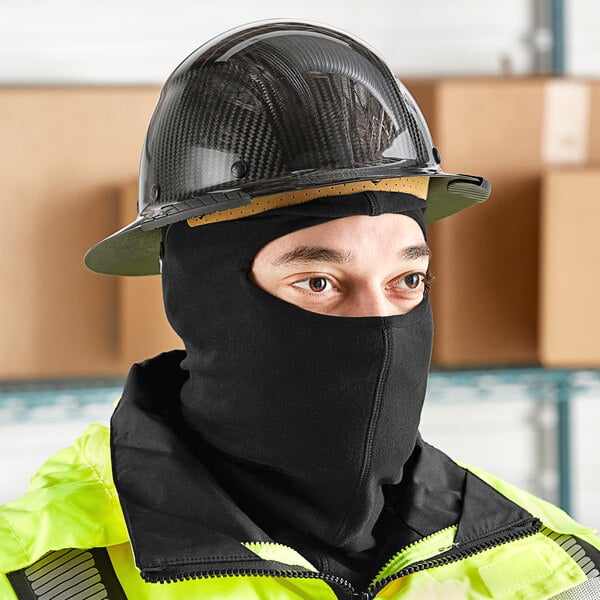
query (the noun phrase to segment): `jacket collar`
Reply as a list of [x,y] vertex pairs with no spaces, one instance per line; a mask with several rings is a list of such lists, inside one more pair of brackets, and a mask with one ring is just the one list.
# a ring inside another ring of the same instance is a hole
[[[268,570],[285,566],[274,561],[263,561],[245,543],[251,542],[276,543],[241,510],[228,492],[220,486],[209,467],[187,441],[178,418],[179,390],[187,375],[178,366],[186,354],[182,351],[174,351],[134,366],[129,375],[123,397],[113,417],[111,443],[114,477],[138,565],[147,579],[175,579],[211,571],[255,569]],[[419,440],[407,467],[403,482],[387,491],[386,501],[398,518],[398,530],[394,543],[400,548],[457,523],[456,543],[468,545],[490,537],[532,518],[530,514],[498,493],[477,477],[456,464],[440,451]]]

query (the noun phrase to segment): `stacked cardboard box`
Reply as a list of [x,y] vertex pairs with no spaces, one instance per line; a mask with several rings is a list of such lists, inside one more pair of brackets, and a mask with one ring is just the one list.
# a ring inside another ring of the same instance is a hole
[[[428,119],[446,171],[485,175],[494,184],[490,201],[430,227],[434,280],[433,299],[436,320],[435,365],[451,368],[494,365],[600,366],[598,310],[598,236],[595,229],[600,219],[597,170],[577,170],[578,165],[600,165],[600,83],[536,79],[470,79],[407,82]],[[158,96],[158,88],[6,88],[0,89],[0,172],[6,216],[0,223],[1,334],[0,379],[94,376],[125,373],[132,362],[181,345],[165,320],[158,277],[123,279],[92,274],[81,263],[86,249],[135,217],[135,185],[140,151],[147,123]]]
[[[436,322],[434,364],[440,367],[543,364],[546,356],[540,350],[540,340],[547,340],[548,319],[538,319],[540,304],[540,266],[545,263],[540,253],[540,223],[540,204],[543,173],[557,164],[600,164],[600,82],[534,79],[478,79],[409,82],[408,87],[422,107],[442,156],[442,165],[445,170],[483,175],[492,181],[492,195],[487,203],[434,225],[430,232],[435,279],[432,297]],[[600,355],[585,363],[600,366]],[[574,357],[568,362],[571,367],[579,362]],[[592,274],[600,276],[596,266]]]
[[19,88],[0,88],[0,179],[2,183],[3,216],[0,222],[0,278],[2,289],[0,296],[0,379],[16,379],[95,376],[120,373],[122,369],[118,363],[118,290],[116,278],[92,274],[83,265],[83,256],[88,247],[117,228],[120,186],[136,177],[142,140],[157,97],[157,89],[144,87],[111,87]]
[[547,367],[600,367],[600,168],[589,169],[555,169],[546,173],[543,179],[541,213],[539,346],[540,361]]

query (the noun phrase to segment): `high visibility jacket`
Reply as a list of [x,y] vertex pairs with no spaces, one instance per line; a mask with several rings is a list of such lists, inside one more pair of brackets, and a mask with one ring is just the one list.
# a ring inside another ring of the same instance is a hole
[[19,499],[0,507],[0,600],[71,600],[165,600],[190,598],[208,600],[268,600],[403,599],[547,599],[579,586],[579,596],[556,596],[560,598],[598,598],[598,571],[588,557],[589,549],[600,548],[600,540],[557,508],[482,472],[475,474],[536,518],[520,531],[498,532],[495,540],[482,524],[482,543],[471,547],[464,553],[453,551],[456,527],[443,529],[399,551],[380,571],[366,592],[357,592],[339,578],[320,573],[295,550],[279,544],[241,541],[239,545],[255,554],[255,568],[237,572],[215,572],[181,581],[154,584],[144,580],[136,567],[125,522],[111,474],[108,429],[99,425],[91,425],[74,444],[50,458],[32,479],[29,492]]

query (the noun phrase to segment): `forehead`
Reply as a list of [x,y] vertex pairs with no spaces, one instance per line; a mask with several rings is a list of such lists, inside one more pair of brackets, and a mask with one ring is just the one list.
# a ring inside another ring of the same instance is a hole
[[298,241],[313,240],[320,242],[359,243],[364,240],[380,236],[384,236],[397,239],[409,239],[413,241],[424,241],[424,235],[418,223],[407,215],[390,213],[376,216],[359,215],[335,219],[329,222],[301,229],[285,235],[272,241],[271,244],[292,244]]
[[397,214],[384,214],[376,216],[354,216],[337,219],[318,225],[301,229],[277,238],[264,246],[256,255],[276,263],[281,262],[281,257],[301,247],[305,247],[332,250],[351,258],[358,256],[368,256],[372,258],[399,252],[407,247],[426,246],[424,236],[419,224],[409,216]]

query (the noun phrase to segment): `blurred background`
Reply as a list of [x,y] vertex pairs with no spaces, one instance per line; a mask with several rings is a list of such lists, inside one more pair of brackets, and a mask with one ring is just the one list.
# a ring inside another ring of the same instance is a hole
[[434,280],[432,295],[436,322],[434,362],[422,424],[423,437],[459,460],[479,466],[559,505],[587,524],[600,527],[600,459],[597,443],[600,401],[600,3],[591,0],[461,0],[279,1],[228,2],[132,0],[0,0],[0,176],[3,213],[0,226],[0,503],[26,491],[28,478],[48,455],[71,442],[92,421],[107,423],[130,363],[182,345],[165,323],[158,277],[123,279],[87,273],[81,261],[86,249],[134,218],[138,161],[145,131],[163,81],[181,60],[210,37],[245,22],[269,18],[296,18],[334,25],[358,35],[380,51],[414,95],[425,114],[446,171],[482,174],[493,182],[490,202],[430,227]]

